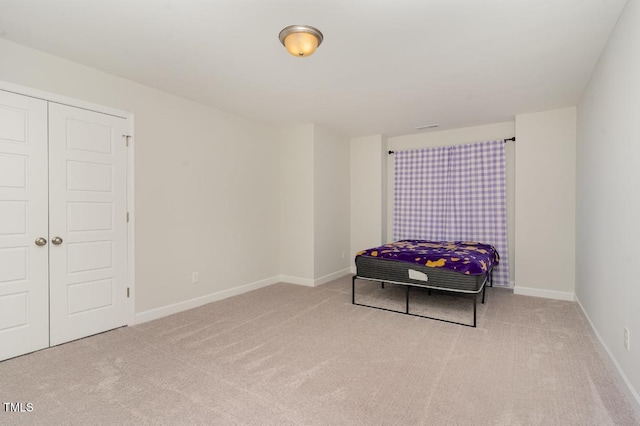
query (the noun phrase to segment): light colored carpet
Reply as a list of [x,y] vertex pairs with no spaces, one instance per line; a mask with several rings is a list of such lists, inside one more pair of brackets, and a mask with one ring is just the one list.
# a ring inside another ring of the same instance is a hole
[[[105,333],[0,363],[0,402],[32,402],[33,412],[7,414],[0,405],[0,424],[208,424],[231,425],[629,425],[640,424],[617,379],[576,303],[517,296],[505,289],[488,289],[487,305],[479,305],[477,329],[351,305],[350,276],[316,288],[278,284],[158,320]],[[363,301],[385,303],[403,293],[390,287],[385,295],[375,284],[363,282],[357,286]],[[470,319],[470,301],[448,297],[443,302],[452,318]]]

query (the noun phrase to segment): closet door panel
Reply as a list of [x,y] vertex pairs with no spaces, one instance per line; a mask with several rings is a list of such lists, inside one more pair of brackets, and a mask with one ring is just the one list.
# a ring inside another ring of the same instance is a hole
[[44,348],[49,346],[48,244],[40,246],[34,242],[39,238],[48,239],[47,184],[47,102],[37,99],[0,91],[0,361],[9,358]]
[[[52,103],[49,107],[50,179],[50,235],[53,244],[50,248],[51,344],[54,345],[126,325],[127,289],[126,153],[123,135],[127,133],[128,125],[125,119]],[[55,236],[62,240],[58,245],[54,240]]]

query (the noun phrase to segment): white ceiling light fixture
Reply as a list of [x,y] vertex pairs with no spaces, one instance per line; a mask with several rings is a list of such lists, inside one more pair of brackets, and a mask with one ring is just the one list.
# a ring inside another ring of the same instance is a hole
[[279,34],[279,40],[286,48],[291,55],[299,57],[309,56],[314,53],[317,48],[323,42],[323,34],[317,29],[311,26],[303,25],[292,25],[283,29]]

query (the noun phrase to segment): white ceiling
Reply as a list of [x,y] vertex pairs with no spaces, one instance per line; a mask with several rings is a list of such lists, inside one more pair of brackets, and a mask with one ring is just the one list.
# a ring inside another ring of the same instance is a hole
[[[384,134],[391,136],[418,132],[413,127],[439,122],[441,129],[513,120],[516,114],[576,105],[626,0],[170,0],[0,0],[0,37],[271,125],[316,122],[349,136]],[[313,57],[299,58],[290,56],[278,41],[278,32],[291,24],[309,24],[323,31],[325,40]]]

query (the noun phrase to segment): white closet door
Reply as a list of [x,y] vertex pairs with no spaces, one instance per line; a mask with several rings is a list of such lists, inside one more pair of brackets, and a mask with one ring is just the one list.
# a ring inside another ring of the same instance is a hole
[[49,166],[50,204],[50,338],[52,346],[122,326],[127,323],[127,285],[126,150],[123,135],[128,133],[128,124],[126,119],[57,104],[49,103],[49,132],[50,160]]
[[47,230],[47,105],[44,101],[0,91],[0,361],[49,346],[48,244],[37,246],[35,240],[41,238],[48,239]]

